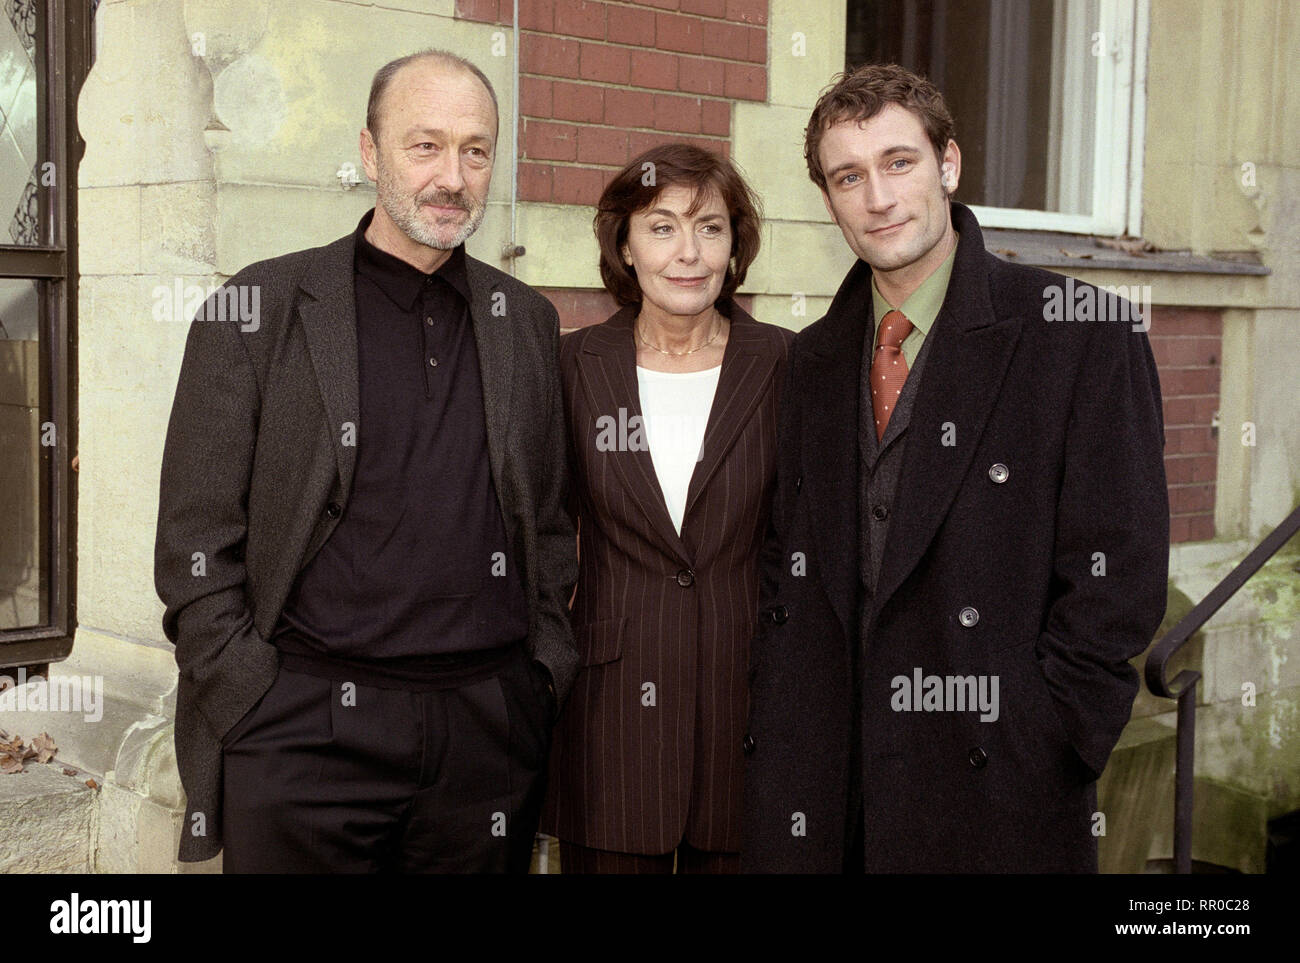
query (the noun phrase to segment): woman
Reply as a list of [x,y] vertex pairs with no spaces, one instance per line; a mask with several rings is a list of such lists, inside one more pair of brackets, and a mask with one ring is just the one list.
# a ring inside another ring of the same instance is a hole
[[758,559],[773,478],[778,384],[792,333],[754,320],[731,299],[759,249],[760,224],[755,195],[728,161],[691,145],[671,144],[646,151],[615,177],[601,196],[595,221],[604,284],[622,308],[608,320],[562,339],[561,367],[568,424],[573,512],[579,527],[580,574],[571,614],[583,663],[555,731],[542,831],[560,837],[563,872],[663,872],[738,872],[749,644],[757,621]]

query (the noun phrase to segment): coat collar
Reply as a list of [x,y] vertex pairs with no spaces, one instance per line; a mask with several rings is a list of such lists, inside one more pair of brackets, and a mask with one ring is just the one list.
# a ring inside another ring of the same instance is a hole
[[[968,471],[979,438],[995,404],[1020,332],[1022,317],[1010,312],[1000,316],[993,306],[989,280],[994,260],[985,249],[977,220],[967,207],[954,202],[951,206],[954,227],[960,235],[948,289],[927,341],[933,340],[917,389],[880,572],[872,602],[874,617],[913,570],[927,550]],[[831,561],[824,570],[830,596],[849,638],[855,638],[860,581],[857,566],[846,562],[857,558],[859,513],[857,491],[859,465],[856,438],[865,325],[875,326],[870,296],[871,268],[860,260],[850,270],[816,332],[809,331],[811,397],[804,404],[805,467],[822,556]],[[945,425],[952,423],[956,444],[945,444]]]
[[[342,444],[344,424],[351,423],[360,437],[358,352],[355,305],[355,231],[317,250],[298,285],[305,297],[299,300],[298,310],[327,418],[327,428],[335,450],[343,492],[349,492],[356,465],[356,446]],[[490,465],[500,493],[506,452],[515,357],[510,299],[500,289],[501,274],[467,254],[464,265],[470,293],[470,313],[479,357]],[[512,526],[512,516],[506,512],[507,525]]]
[[[781,357],[780,341],[766,336],[762,326],[731,299],[720,300],[717,307],[731,323],[718,383],[705,431],[701,459],[696,465],[689,484],[681,536],[672,524],[649,450],[628,451],[614,460],[622,482],[634,496],[662,548],[685,564],[692,564],[696,539],[691,522],[692,511],[744,429],[769,384],[773,369]],[[624,407],[629,421],[634,416],[643,417],[637,379],[634,328],[638,307],[632,305],[619,310],[605,322],[589,330],[577,361],[583,387],[593,412],[613,414]]]

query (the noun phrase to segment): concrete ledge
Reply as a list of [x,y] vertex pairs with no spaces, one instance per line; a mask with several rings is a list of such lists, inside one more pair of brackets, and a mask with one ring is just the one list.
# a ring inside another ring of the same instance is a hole
[[64,765],[57,758],[48,763],[29,762],[23,772],[0,776],[0,858],[0,873],[87,873],[93,870],[98,792],[84,784],[91,775],[79,770],[76,776],[63,775]]

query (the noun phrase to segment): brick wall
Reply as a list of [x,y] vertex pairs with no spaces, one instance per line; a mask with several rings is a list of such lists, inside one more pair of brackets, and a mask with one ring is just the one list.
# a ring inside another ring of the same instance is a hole
[[[767,95],[767,0],[644,0],[640,2],[606,2],[602,0],[520,0],[520,107],[522,132],[518,187],[520,200],[593,205],[610,176],[645,149],[669,141],[688,141],[729,157],[731,100],[764,101]],[[457,0],[458,17],[511,26],[512,0]]]
[[1149,335],[1161,382],[1166,443],[1165,460],[1171,516],[1171,543],[1213,539],[1218,436],[1211,423],[1219,405],[1222,322],[1221,312],[1214,309],[1154,307]]

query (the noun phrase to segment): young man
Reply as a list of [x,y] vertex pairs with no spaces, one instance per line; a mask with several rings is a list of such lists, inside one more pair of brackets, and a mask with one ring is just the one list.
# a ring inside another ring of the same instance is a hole
[[[578,661],[565,607],[576,578],[574,531],[565,511],[564,418],[559,400],[557,315],[543,296],[463,251],[485,211],[498,127],[495,93],[477,67],[445,51],[425,51],[387,64],[375,76],[360,146],[366,173],[378,184],[378,203],[353,232],[328,245],[254,264],[232,278],[191,325],[163,457],[155,578],[180,671],[176,716],[176,758],[189,803],[178,858],[194,862],[224,852],[227,872],[527,871],[538,816],[552,723]],[[252,324],[213,309],[227,291],[255,290],[260,311]]]
[[858,256],[826,315],[795,337],[779,430],[777,492],[764,552],[761,626],[753,648],[743,864],[748,871],[901,872],[1097,871],[1095,783],[1128,717],[1139,682],[1129,660],[1145,650],[1162,618],[1166,595],[1168,528],[1159,385],[1144,328],[1122,321],[1050,320],[1043,308],[1065,289],[1065,277],[1004,262],[988,253],[971,210],[949,199],[960,181],[961,157],[943,98],[931,84],[899,67],[871,65],[841,77],[818,101],[806,133],[807,166],[847,244]]

